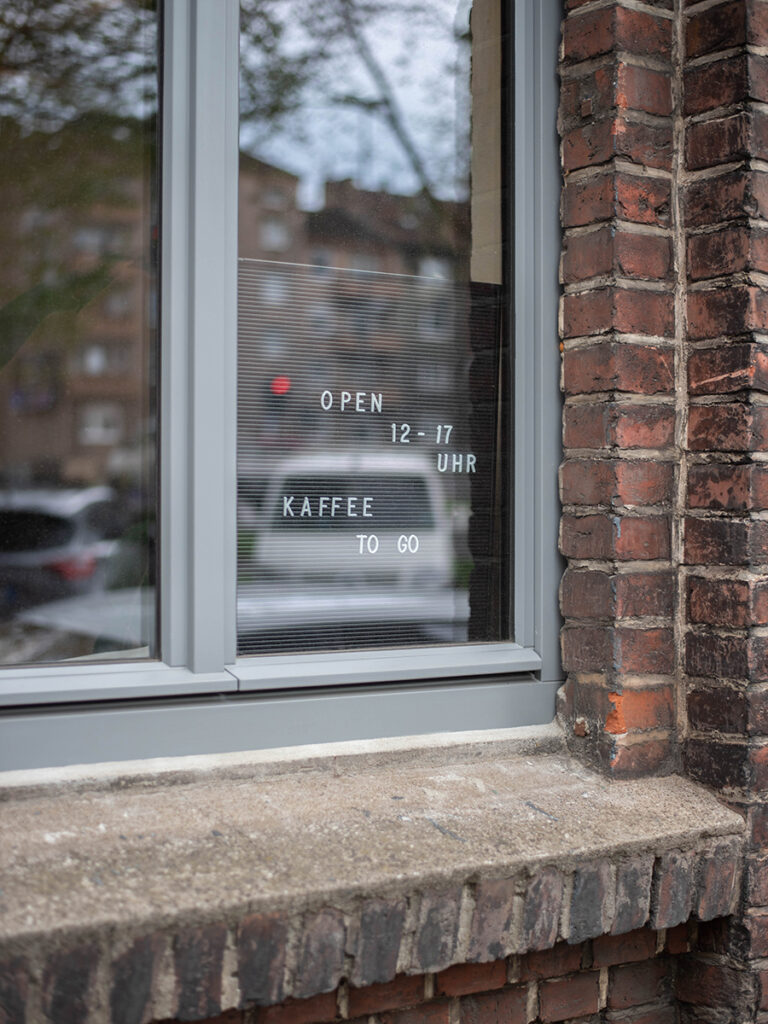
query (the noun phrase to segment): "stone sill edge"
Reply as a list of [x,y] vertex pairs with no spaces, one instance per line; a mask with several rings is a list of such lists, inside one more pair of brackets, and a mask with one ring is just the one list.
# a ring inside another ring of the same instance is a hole
[[67,793],[90,792],[191,784],[207,779],[213,782],[244,779],[255,780],[302,772],[328,772],[336,776],[411,764],[432,767],[533,754],[560,753],[566,750],[561,726],[556,721],[546,725],[348,741],[216,754],[194,755],[0,772],[0,802]]

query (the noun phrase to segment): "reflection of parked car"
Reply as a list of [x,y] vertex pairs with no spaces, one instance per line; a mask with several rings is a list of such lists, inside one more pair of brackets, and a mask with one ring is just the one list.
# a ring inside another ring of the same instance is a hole
[[83,489],[8,490],[0,493],[0,616],[8,617],[23,609],[43,602],[100,589],[104,580],[104,567],[126,525],[126,513],[111,487],[97,486]]
[[273,577],[326,583],[332,581],[403,587],[441,587],[451,585],[453,566],[452,526],[446,512],[437,474],[427,458],[416,453],[362,452],[348,453],[313,453],[287,458],[276,466],[266,489],[258,539],[252,555],[252,581],[264,582]]

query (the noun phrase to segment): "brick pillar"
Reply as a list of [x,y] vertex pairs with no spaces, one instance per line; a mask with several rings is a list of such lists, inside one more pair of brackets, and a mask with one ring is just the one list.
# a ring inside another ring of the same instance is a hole
[[567,0],[563,32],[560,124],[564,180],[561,331],[565,401],[561,550],[569,561],[561,590],[563,656],[567,679],[559,709],[572,747],[590,761],[618,776],[669,769],[675,762],[674,636],[675,578],[671,556],[671,511],[675,491],[677,452],[675,443],[677,322],[673,187],[676,180],[673,122],[675,17],[671,2],[628,6]]
[[[768,521],[768,292],[768,167],[768,120],[764,107],[768,94],[768,4],[762,0],[723,0],[687,5],[684,21],[684,169],[682,209],[687,258],[687,358],[689,403],[685,454],[686,514],[684,525],[685,661],[687,728],[685,767],[693,777],[715,788],[735,807],[743,810],[752,828],[752,846],[747,861],[742,913],[704,940],[710,946],[705,969],[721,978],[706,1004],[733,1019],[768,1021],[768,947],[768,805],[768,635]],[[701,973],[704,964],[692,962],[689,970]]]

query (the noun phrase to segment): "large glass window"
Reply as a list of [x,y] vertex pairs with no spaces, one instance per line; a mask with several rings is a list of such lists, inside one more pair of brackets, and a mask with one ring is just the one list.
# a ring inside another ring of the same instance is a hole
[[238,437],[238,642],[240,654],[511,639],[510,382],[507,264],[502,250],[503,38],[500,9],[495,0],[328,0],[241,0]]
[[87,656],[107,658],[154,655],[155,400],[157,194],[158,14],[153,0],[83,3],[73,0],[47,0],[1,6],[2,92],[0,99],[0,664],[37,663]]

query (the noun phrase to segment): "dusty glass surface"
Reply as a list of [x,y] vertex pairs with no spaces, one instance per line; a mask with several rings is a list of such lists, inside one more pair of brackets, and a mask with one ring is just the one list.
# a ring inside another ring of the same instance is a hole
[[238,631],[240,653],[502,640],[511,637],[509,476],[510,376],[502,231],[502,117],[505,49],[499,4],[492,0],[328,0],[241,0],[241,147],[239,192]]
[[156,261],[157,232],[156,135],[158,92],[158,11],[151,0],[85,3],[74,0],[44,0],[38,3],[4,4],[0,12],[3,89],[0,98],[0,658],[2,664],[45,662],[87,656],[105,658],[154,655],[156,630],[154,605]]

